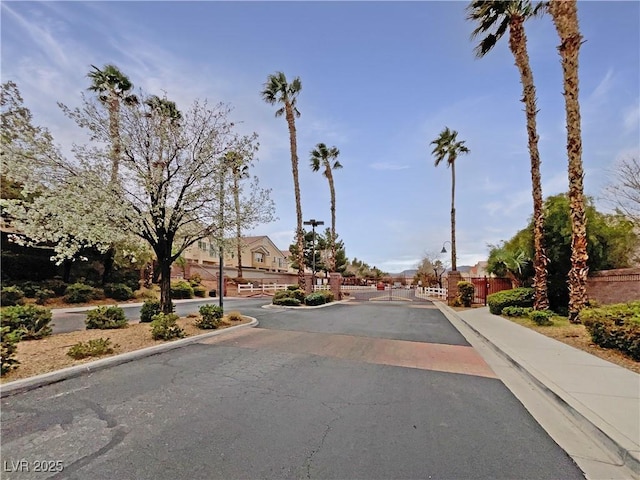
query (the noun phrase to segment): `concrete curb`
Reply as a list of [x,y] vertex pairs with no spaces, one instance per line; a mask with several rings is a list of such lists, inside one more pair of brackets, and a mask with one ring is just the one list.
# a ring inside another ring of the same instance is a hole
[[4,398],[48,385],[95,372],[108,368],[165,352],[198,342],[204,339],[220,335],[241,329],[257,326],[259,322],[255,317],[243,316],[252,320],[249,323],[235,326],[162,344],[133,351],[98,360],[27,378],[0,385],[0,398]]
[[[137,307],[143,307],[144,302],[121,303],[114,301],[113,303],[102,305],[87,305],[76,307],[54,308],[51,309],[52,314],[79,313],[86,312],[101,306]],[[200,302],[204,300],[212,300],[216,302],[218,301],[218,297],[198,297],[191,299],[176,299],[172,300],[174,304],[193,303]],[[226,299],[233,300],[238,299],[242,299],[245,297],[233,297],[229,296],[223,298]]]
[[305,310],[322,308],[329,307],[339,304],[347,303],[352,299],[350,298],[342,300],[332,302],[321,305],[315,306],[308,306],[304,305],[298,306],[290,306],[276,305],[270,304],[262,305],[261,308],[266,309],[282,309],[301,310]]
[[602,445],[621,460],[627,468],[640,475],[640,460],[624,445],[626,441],[615,437],[619,436],[605,425],[597,421],[598,417],[562,389],[551,382],[546,381],[542,373],[513,357],[506,352],[449,307],[441,302],[434,301],[434,303],[446,317],[451,315],[463,323],[482,339],[498,354],[521,372],[549,398],[559,405],[591,435],[599,440]]

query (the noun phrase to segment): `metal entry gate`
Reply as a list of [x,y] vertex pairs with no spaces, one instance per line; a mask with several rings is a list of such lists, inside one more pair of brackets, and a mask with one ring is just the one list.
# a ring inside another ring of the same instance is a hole
[[474,278],[470,278],[469,281],[474,284],[474,298],[473,303],[487,305],[487,299],[488,295],[504,290],[508,290],[512,288],[512,283],[510,279],[506,278],[476,277]]
[[383,302],[386,301],[427,302],[428,300],[421,298],[415,296],[415,289],[395,288],[387,287],[383,290],[368,289],[364,290],[350,290],[349,293],[355,300],[370,301],[379,301]]

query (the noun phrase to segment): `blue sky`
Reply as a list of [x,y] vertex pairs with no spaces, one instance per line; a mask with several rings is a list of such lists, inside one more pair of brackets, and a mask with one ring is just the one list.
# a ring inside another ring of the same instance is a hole
[[[487,257],[488,245],[508,239],[526,225],[532,211],[526,131],[519,76],[505,38],[482,60],[475,59],[470,34],[474,26],[465,19],[465,2],[1,2],[1,79],[16,81],[36,123],[48,127],[62,146],[83,141],[83,134],[58,110],[57,101],[76,107],[88,85],[90,65],[116,64],[137,86],[152,94],[164,94],[184,108],[197,97],[231,104],[242,133],[258,132],[261,145],[253,172],[260,177],[262,186],[272,188],[279,221],[259,227],[252,234],[267,234],[284,250],[291,243],[296,222],[286,122],[258,95],[268,75],[277,71],[301,78],[303,87],[297,103],[302,115],[297,122],[303,216],[330,222],[329,189],[325,178],[309,169],[309,153],[319,141],[340,148],[343,169],[336,173],[337,229],[349,258],[356,257],[391,273],[414,267],[425,253],[438,253],[450,235],[450,171],[443,164],[435,169],[429,144],[445,126],[457,130],[472,153],[457,160],[456,187],[458,265],[472,264]],[[580,85],[586,194],[598,198],[610,172],[622,156],[640,154],[640,2],[579,2],[580,27],[585,40],[580,55]],[[555,29],[549,16],[527,23],[528,46],[537,92],[544,197],[567,191],[566,141],[562,76]]]

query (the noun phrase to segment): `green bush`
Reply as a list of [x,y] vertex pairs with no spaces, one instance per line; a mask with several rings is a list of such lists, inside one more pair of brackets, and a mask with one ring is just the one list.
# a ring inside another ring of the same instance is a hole
[[180,317],[173,313],[169,314],[159,313],[154,316],[151,323],[152,330],[151,332],[153,340],[170,340],[176,338],[183,338],[185,334],[184,330],[177,325],[176,320]]
[[298,289],[295,290],[293,290],[289,291],[291,299],[292,298],[294,298],[298,300],[302,303],[303,303],[306,297],[305,291]]
[[487,301],[491,314],[500,315],[503,309],[508,306],[529,307],[533,306],[534,289],[527,287],[521,287],[516,289],[506,290],[492,294],[487,297]]
[[22,306],[18,305],[3,308],[1,313],[2,317],[2,325],[9,327],[10,331],[19,333],[21,339],[27,340],[38,339],[52,334],[52,329],[49,325],[52,319],[52,313],[50,309],[33,305]]
[[509,306],[503,308],[501,314],[510,317],[528,317],[530,312],[533,311],[531,307],[523,307]]
[[48,289],[40,289],[35,292],[36,303],[39,305],[45,305],[49,299],[54,297],[56,293],[52,290]]
[[292,291],[290,290],[280,290],[275,292],[272,299],[275,304],[275,300],[279,300],[285,298],[293,298],[292,295]]
[[7,287],[3,287],[0,292],[0,302],[2,306],[11,306],[20,305],[24,304],[24,298],[25,294],[21,289],[16,286],[11,286]]
[[63,281],[59,279],[50,279],[43,282],[42,285],[45,289],[49,289],[53,291],[56,296],[60,296],[64,295],[67,287],[67,284]]
[[551,311],[547,310],[541,310],[539,311],[533,310],[528,313],[529,318],[533,321],[538,325],[543,326],[548,326],[553,324],[552,318],[555,314]]
[[291,306],[300,306],[302,302],[296,298],[286,297],[272,300],[274,305]]
[[194,297],[194,291],[192,286],[188,282],[181,280],[171,285],[171,297],[178,299],[189,299]]
[[38,282],[30,281],[24,281],[19,284],[18,287],[23,292],[25,297],[31,298],[35,298],[36,292],[40,289],[40,285]]
[[333,293],[330,291],[322,291],[321,294],[324,295],[325,299],[325,303],[330,303],[334,301],[335,301],[335,297]]
[[324,294],[319,292],[314,292],[316,293],[312,293],[305,297],[304,303],[309,306],[314,306],[321,305],[326,303],[326,298]]
[[294,285],[289,285],[287,286],[287,290],[292,291],[299,290],[300,288],[298,284],[292,284]]
[[66,354],[75,359],[81,359],[89,357],[95,357],[113,353],[115,348],[119,348],[119,345],[111,345],[110,339],[99,338],[90,340],[87,342],[79,342],[70,347]]
[[223,308],[213,305],[202,305],[199,309],[200,317],[196,320],[195,324],[198,328],[203,329],[215,329],[219,327],[223,316]]
[[200,275],[196,273],[196,274],[191,275],[189,282],[192,287],[195,287],[202,284],[202,279]]
[[124,328],[128,326],[128,322],[125,316],[124,311],[121,307],[115,306],[101,306],[87,312],[85,323],[87,329],[111,329]]
[[194,295],[197,297],[205,298],[207,295],[208,290],[203,286],[199,285],[197,285],[193,287]]
[[462,281],[457,283],[458,290],[460,299],[464,307],[471,307],[473,302],[474,294],[475,289],[473,283],[465,281]]
[[75,283],[67,286],[65,291],[64,300],[69,303],[84,303],[88,302],[97,297],[96,289],[88,285],[81,283]]
[[134,297],[134,293],[132,289],[128,286],[126,284],[120,283],[115,284],[111,283],[104,286],[104,292],[106,296],[113,299],[122,301],[130,299]]
[[152,317],[157,314],[161,312],[160,301],[156,300],[146,300],[143,304],[140,311],[140,322],[144,323],[148,323],[152,321]]
[[591,336],[594,343],[604,348],[612,348],[621,351],[636,361],[640,361],[640,300],[623,304],[616,304],[598,308],[587,308],[582,310],[579,315],[581,322],[585,325]]
[[242,321],[243,318],[240,312],[236,311],[231,311],[227,316],[228,320],[233,321]]
[[17,348],[17,344],[20,339],[20,333],[16,331],[11,331],[10,326],[2,326],[0,329],[0,375],[4,375],[12,370],[12,369],[17,368],[20,362],[14,358]]

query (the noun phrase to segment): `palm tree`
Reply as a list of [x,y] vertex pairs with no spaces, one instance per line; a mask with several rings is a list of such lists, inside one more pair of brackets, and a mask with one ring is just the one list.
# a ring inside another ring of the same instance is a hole
[[323,143],[319,143],[314,150],[311,151],[310,164],[313,171],[316,172],[320,170],[321,166],[323,167],[323,174],[328,180],[330,190],[331,214],[331,228],[329,241],[331,254],[329,266],[331,272],[335,272],[336,262],[336,239],[335,190],[332,170],[340,169],[343,167],[337,159],[340,152],[335,146],[329,148]]
[[297,260],[298,268],[298,283],[301,289],[305,291],[306,285],[304,273],[304,239],[303,222],[298,174],[298,163],[295,118],[301,116],[296,106],[297,96],[301,90],[301,82],[299,77],[295,77],[290,84],[282,71],[268,76],[267,81],[261,94],[264,101],[271,105],[282,105],[275,113],[276,118],[284,114],[288,125],[290,140],[290,148],[296,210],[297,223],[296,232],[298,256]]
[[224,161],[227,168],[231,171],[233,183],[232,190],[234,198],[234,203],[235,215],[237,259],[238,263],[237,270],[237,278],[243,278],[242,261],[242,226],[240,204],[240,180],[244,179],[249,177],[249,166],[246,158],[240,152],[232,151],[226,154]]
[[579,323],[578,313],[587,303],[586,283],[588,272],[588,264],[585,204],[583,185],[582,146],[581,135],[581,121],[579,101],[578,56],[582,38],[579,29],[576,0],[551,0],[549,4],[549,10],[560,39],[560,44],[558,48],[562,63],[567,130],[567,143],[570,215],[572,220],[571,267],[569,274],[569,320],[573,323]]
[[468,19],[479,24],[472,34],[473,38],[483,36],[475,51],[476,56],[481,59],[492,49],[507,31],[509,32],[509,46],[520,74],[523,91],[522,100],[525,104],[531,171],[533,204],[534,272],[534,309],[543,311],[549,307],[547,288],[547,266],[548,260],[544,243],[544,216],[540,169],[540,159],[538,147],[536,93],[527,48],[527,39],[523,23],[530,18],[542,14],[542,4],[538,3],[534,8],[530,0],[473,0],[467,8]]
[[98,93],[98,98],[107,108],[109,116],[109,134],[111,142],[111,160],[112,164],[111,177],[111,183],[113,186],[117,182],[121,148],[119,130],[119,118],[121,101],[127,104],[133,104],[137,103],[137,97],[128,93],[133,89],[133,85],[127,76],[122,73],[116,66],[109,64],[104,66],[102,70],[97,67],[92,65],[92,71],[88,73],[88,77],[92,80],[92,85],[87,89]]
[[452,271],[457,271],[456,260],[455,220],[455,161],[460,154],[465,154],[471,151],[464,145],[465,141],[457,141],[458,132],[445,127],[438,137],[429,144],[434,145],[432,153],[435,157],[435,166],[437,167],[442,161],[446,159],[447,165],[451,167],[452,177],[451,206],[451,217]]

